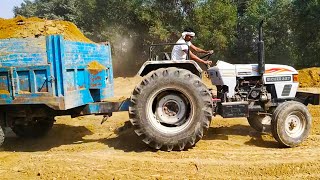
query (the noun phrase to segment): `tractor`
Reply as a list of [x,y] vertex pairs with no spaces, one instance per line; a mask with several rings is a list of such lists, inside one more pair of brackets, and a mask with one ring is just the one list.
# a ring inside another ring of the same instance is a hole
[[258,59],[258,64],[232,64],[222,61],[217,61],[216,65],[208,68],[206,72],[212,83],[216,88],[216,92],[210,91],[202,81],[203,71],[195,61],[189,60],[172,61],[167,54],[152,56],[152,47],[169,44],[159,44],[150,46],[150,59],[144,63],[138,74],[143,77],[141,83],[136,86],[130,98],[129,116],[135,132],[144,143],[155,149],[161,149],[167,151],[175,150],[180,151],[193,147],[202,138],[209,127],[213,116],[219,115],[225,118],[232,118],[245,117],[252,128],[261,133],[271,133],[281,146],[288,147],[295,147],[302,143],[309,134],[312,122],[311,116],[307,108],[308,104],[319,104],[319,94],[298,92],[298,72],[292,67],[286,65],[270,64],[265,64],[264,55],[264,44],[262,31],[263,21],[259,24]]

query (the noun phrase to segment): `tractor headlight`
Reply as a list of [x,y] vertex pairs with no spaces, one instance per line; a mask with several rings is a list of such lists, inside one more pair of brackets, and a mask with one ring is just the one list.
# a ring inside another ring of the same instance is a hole
[[293,82],[294,82],[298,83],[299,81],[299,79],[298,74],[294,74],[293,77]]

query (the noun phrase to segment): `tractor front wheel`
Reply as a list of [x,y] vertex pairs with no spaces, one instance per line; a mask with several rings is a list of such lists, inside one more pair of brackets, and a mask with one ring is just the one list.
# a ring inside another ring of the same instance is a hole
[[299,102],[293,101],[288,101],[283,103],[277,107],[273,114],[271,123],[272,127],[272,133],[276,140],[282,145],[286,147],[293,147],[297,146],[303,142],[307,137],[309,133],[311,126],[312,121],[311,116],[306,106]]

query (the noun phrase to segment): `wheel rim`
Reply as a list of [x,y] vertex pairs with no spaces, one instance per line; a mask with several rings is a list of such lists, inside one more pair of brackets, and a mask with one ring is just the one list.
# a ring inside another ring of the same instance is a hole
[[175,94],[169,94],[171,95],[166,95],[160,98],[157,103],[156,114],[159,121],[167,124],[178,125],[182,122],[179,121],[181,120],[184,118],[185,118],[187,111],[187,103],[179,96]]
[[194,112],[194,107],[187,92],[180,88],[164,88],[152,93],[152,94],[150,99],[147,104],[147,115],[148,119],[154,128],[161,132],[165,134],[176,134],[184,130],[189,126],[192,121]]
[[306,120],[302,113],[295,111],[297,112],[293,112],[288,115],[285,121],[285,130],[288,136],[293,137],[291,138],[296,138],[302,135],[305,129],[306,125]]

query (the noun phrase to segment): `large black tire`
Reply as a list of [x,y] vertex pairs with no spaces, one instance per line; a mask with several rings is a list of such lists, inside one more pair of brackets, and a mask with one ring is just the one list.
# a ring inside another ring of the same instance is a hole
[[302,143],[306,139],[309,134],[312,122],[310,113],[305,105],[299,102],[293,101],[288,101],[279,105],[274,112],[272,116],[272,120],[271,125],[272,133],[274,137],[282,146],[289,147],[295,147]]
[[205,131],[209,128],[212,116],[213,103],[210,93],[206,86],[202,83],[200,78],[187,70],[174,68],[160,69],[150,72],[134,90],[131,99],[131,104],[129,108],[129,112],[130,120],[135,129],[136,134],[141,137],[143,141],[151,147],[157,149],[161,149],[166,151],[177,150],[183,150],[194,146],[203,136]]
[[1,147],[4,142],[5,138],[4,128],[1,126],[0,127],[0,145]]
[[29,122],[26,124],[14,124],[12,127],[13,132],[18,136],[20,137],[31,138],[35,138],[43,136],[47,134],[49,130],[51,130],[53,126],[54,122],[54,117],[41,117],[43,118],[38,117],[37,118],[33,118],[33,121]]
[[270,133],[271,131],[271,117],[267,115],[259,115],[255,113],[250,113],[249,117],[247,119],[250,126],[257,131],[263,133]]

